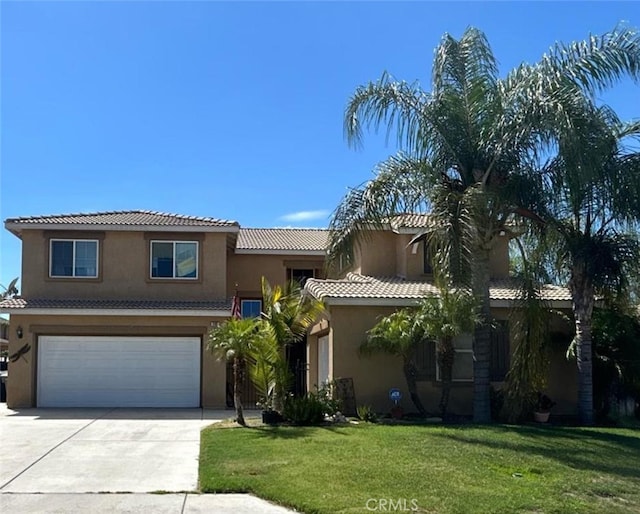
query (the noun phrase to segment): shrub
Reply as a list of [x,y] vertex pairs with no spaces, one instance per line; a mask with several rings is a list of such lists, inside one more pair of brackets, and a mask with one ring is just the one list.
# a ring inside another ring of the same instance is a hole
[[357,412],[358,418],[362,420],[362,421],[374,423],[379,419],[377,415],[370,405],[361,405],[356,408]]
[[285,419],[296,425],[315,425],[324,422],[324,406],[318,395],[313,393],[307,393],[306,395],[297,397],[290,396],[285,399],[283,415]]
[[333,396],[335,381],[330,382],[326,383],[317,389],[317,398],[321,403],[323,407],[323,414],[326,415],[332,416],[341,410],[341,401]]

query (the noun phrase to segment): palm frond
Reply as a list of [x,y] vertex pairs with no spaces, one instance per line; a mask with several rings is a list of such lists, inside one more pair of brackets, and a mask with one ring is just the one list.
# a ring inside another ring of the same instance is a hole
[[363,127],[370,128],[377,130],[384,124],[387,129],[387,138],[395,127],[399,144],[410,149],[414,148],[421,132],[421,127],[423,111],[428,101],[428,96],[417,83],[410,84],[403,81],[396,81],[392,76],[385,72],[377,82],[371,82],[366,85],[358,87],[348,102],[344,117],[344,132],[348,142],[356,146],[361,145]]
[[359,347],[359,351],[361,355],[371,355],[377,353],[384,353],[409,359],[416,344],[422,339],[423,331],[415,315],[415,309],[403,309],[384,317],[380,318],[374,327],[367,332],[366,339]]
[[426,161],[416,159],[401,152],[376,166],[376,175],[374,179],[348,192],[333,214],[329,226],[330,231],[328,257],[329,266],[335,265],[342,258],[352,263],[356,246],[371,236],[371,231],[382,229],[394,216],[405,213],[425,212],[429,209],[428,196],[430,185],[434,182],[433,171]]
[[640,80],[640,35],[637,30],[625,26],[619,25],[611,31],[600,36],[591,35],[584,41],[573,42],[569,44],[556,43],[542,59],[541,64],[547,71],[548,76],[560,84],[563,78],[568,78],[579,88],[587,91],[591,94],[595,94],[612,86],[623,78],[630,77],[636,81]]

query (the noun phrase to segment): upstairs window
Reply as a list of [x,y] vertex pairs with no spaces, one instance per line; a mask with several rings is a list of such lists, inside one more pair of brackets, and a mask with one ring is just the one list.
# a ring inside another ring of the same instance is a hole
[[433,274],[432,260],[432,256],[431,252],[428,247],[427,241],[423,241],[423,274]]
[[291,268],[293,269],[289,269],[289,280],[292,282],[297,282],[301,288],[305,285],[306,281],[310,278],[315,278],[315,269],[295,269]]
[[59,277],[82,278],[98,278],[98,240],[90,240],[52,239],[50,242],[50,277],[59,278]]
[[198,279],[198,242],[186,241],[151,241],[151,278],[158,278],[189,279]]

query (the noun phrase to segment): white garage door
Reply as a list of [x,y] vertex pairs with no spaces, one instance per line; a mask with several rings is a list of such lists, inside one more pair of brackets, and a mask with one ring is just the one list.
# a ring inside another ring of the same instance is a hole
[[38,358],[37,403],[39,407],[198,407],[200,403],[200,337],[118,337],[40,336]]

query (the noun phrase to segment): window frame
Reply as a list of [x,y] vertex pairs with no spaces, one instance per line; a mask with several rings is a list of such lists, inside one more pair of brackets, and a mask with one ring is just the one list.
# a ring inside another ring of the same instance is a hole
[[[290,283],[294,283],[295,282],[299,284],[302,289],[307,280],[311,278],[316,278],[316,268],[312,267],[307,268],[297,267],[289,267],[287,270],[287,278]],[[299,272],[308,272],[312,272],[310,277],[304,276],[302,281],[294,279],[294,273]]]
[[[469,378],[454,378],[452,372],[452,382],[461,383],[469,383],[473,382],[473,338],[471,341],[471,346],[468,348],[455,348],[456,338],[454,338],[454,352],[456,355],[466,353],[472,356],[471,374]],[[437,357],[437,354],[435,357],[436,373],[435,377],[437,382],[442,382],[442,379],[440,375],[440,369]],[[459,337],[471,336],[471,338],[474,336],[471,334],[461,334]],[[454,363],[455,361],[455,355],[454,357]]]
[[433,275],[433,267],[431,261],[431,254],[426,240],[424,240],[422,245],[423,255],[423,271],[422,269],[424,275],[429,275],[429,276]]
[[258,316],[252,316],[255,317],[259,318],[261,317],[262,309],[262,301],[261,299],[253,298],[248,298],[244,299],[240,299],[240,314],[244,320],[245,316],[243,312],[243,306],[245,302],[258,302],[260,306]]
[[[154,239],[151,238],[149,246],[149,279],[154,281],[159,280],[178,280],[195,281],[199,280],[200,276],[199,270],[200,266],[200,242],[196,240]],[[176,276],[176,252],[177,244],[182,244],[196,244],[196,253],[195,251],[196,263],[195,276],[191,277],[182,277]],[[172,266],[172,276],[153,276],[153,247],[154,243],[172,244],[173,249],[172,254],[173,265]]]
[[[48,278],[53,279],[61,279],[94,280],[100,278],[100,239],[68,238],[57,238],[53,237],[49,239],[49,261]],[[92,242],[96,244],[95,251],[95,275],[75,275],[76,265],[76,242]],[[53,242],[72,242],[72,275],[53,275]]]

